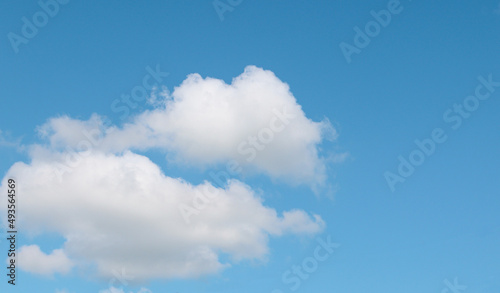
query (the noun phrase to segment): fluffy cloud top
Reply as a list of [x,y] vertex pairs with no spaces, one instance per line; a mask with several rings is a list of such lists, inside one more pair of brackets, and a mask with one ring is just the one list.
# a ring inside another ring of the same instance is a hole
[[65,116],[51,119],[37,130],[49,143],[30,147],[30,164],[18,162],[10,168],[3,180],[0,192],[6,194],[6,178],[17,178],[23,209],[19,219],[26,233],[54,232],[66,239],[63,247],[46,255],[35,245],[22,247],[20,258],[21,268],[27,271],[45,275],[68,272],[73,266],[91,270],[101,277],[112,279],[117,272],[123,272],[137,280],[199,276],[216,273],[242,260],[264,260],[269,251],[268,239],[286,234],[311,236],[322,231],[325,225],[321,217],[298,210],[280,212],[264,205],[262,198],[248,186],[235,179],[216,187],[207,181],[197,185],[164,175],[159,167],[146,157],[129,151],[158,148],[184,163],[205,166],[229,162],[244,171],[260,172],[273,177],[316,186],[325,182],[325,163],[318,153],[318,146],[326,135],[335,137],[335,131],[328,122],[315,122],[307,118],[286,85],[271,72],[250,66],[229,85],[221,80],[191,75],[169,95],[164,95],[161,105],[152,110],[143,112],[121,127],[109,125],[98,114],[85,121]]
[[41,275],[50,276],[56,273],[60,273],[65,274],[69,272],[73,266],[73,264],[66,255],[64,251],[60,249],[53,250],[51,254],[46,254],[40,250],[40,248],[36,245],[31,245],[27,246],[22,246],[19,251],[19,265],[22,270]]
[[[158,167],[146,157],[126,151],[123,155],[95,152],[90,153],[71,170],[58,177],[58,164],[63,162],[65,153],[54,153],[47,155],[49,150],[33,152],[33,161],[29,164],[17,163],[9,169],[6,178],[16,178],[19,183],[19,194],[23,194],[23,209],[20,220],[25,232],[42,232],[50,231],[63,235],[66,241],[62,250],[57,250],[46,256],[35,246],[23,247],[21,262],[25,270],[36,273],[66,272],[70,267],[68,257],[79,266],[89,262],[97,267],[97,273],[104,278],[113,278],[113,272],[123,270],[137,281],[152,278],[193,277],[218,272],[235,262],[251,259],[264,259],[268,252],[268,237],[286,234],[311,235],[320,232],[324,226],[322,219],[299,210],[286,211],[280,215],[276,210],[263,205],[262,200],[250,187],[236,180],[230,181],[225,188],[216,188],[206,182],[197,186],[164,175]],[[178,207],[193,206],[193,200],[201,194],[209,200],[206,207],[187,223]],[[228,256],[229,261],[221,262],[220,255]],[[6,185],[4,180],[1,191],[5,194]],[[47,262],[55,265],[44,266]]]
[[158,148],[173,152],[184,162],[202,166],[233,161],[245,171],[255,171],[296,183],[315,185],[322,184],[325,180],[325,162],[318,154],[317,147],[325,136],[335,137],[335,131],[328,121],[316,122],[308,119],[286,84],[279,79],[271,72],[249,65],[243,73],[228,84],[221,80],[212,78],[203,78],[197,74],[192,74],[165,99],[163,105],[155,109],[136,116],[134,120],[120,128],[104,125],[101,118],[96,115],[85,121],[62,117],[52,119],[40,128],[40,133],[48,139],[53,147],[69,146],[76,149],[94,148],[106,151],[118,152],[129,149],[141,149]]

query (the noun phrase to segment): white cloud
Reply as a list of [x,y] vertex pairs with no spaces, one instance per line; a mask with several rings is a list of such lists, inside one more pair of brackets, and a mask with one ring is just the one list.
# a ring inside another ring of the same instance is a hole
[[[28,164],[18,162],[11,167],[3,181],[1,192],[6,195],[6,178],[18,178],[18,193],[22,195],[22,211],[19,220],[25,232],[34,233],[55,232],[67,239],[62,249],[45,256],[36,246],[22,247],[20,261],[24,270],[40,274],[63,273],[69,271],[71,263],[66,256],[81,267],[87,264],[95,265],[97,274],[108,279],[114,278],[114,272],[123,271],[136,280],[181,277],[192,277],[216,273],[236,262],[243,260],[264,260],[268,253],[268,241],[270,236],[279,236],[284,234],[313,235],[324,229],[324,221],[317,215],[311,216],[300,210],[286,211],[281,214],[269,207],[263,206],[263,200],[248,186],[237,180],[231,180],[225,188],[216,188],[206,182],[196,186],[179,179],[171,178],[163,174],[158,166],[145,157],[128,151],[121,155],[91,152],[75,168],[59,177],[57,163],[62,163],[66,154],[39,148],[32,153],[32,162]],[[190,205],[199,192],[213,197],[208,207],[200,213],[187,225],[178,209],[179,204]],[[230,257],[226,261],[219,260],[222,255]]]
[[93,114],[88,121],[81,121],[64,116],[56,118],[49,119],[49,122],[37,128],[37,130],[41,137],[50,139],[50,145],[54,148],[76,147],[80,148],[82,147],[81,142],[89,140],[87,132],[93,129],[101,129],[103,122],[100,116],[96,114]]
[[[146,157],[133,153],[130,149],[143,150],[158,148],[184,163],[205,166],[234,161],[246,172],[260,172],[275,178],[317,186],[325,182],[325,160],[318,153],[318,145],[326,138],[336,139],[336,131],[326,119],[322,122],[315,122],[307,118],[286,85],[271,72],[250,66],[229,85],[217,79],[191,75],[171,93],[156,93],[150,103],[156,105],[155,109],[141,113],[130,122],[120,127],[106,124],[101,116],[94,114],[89,120],[83,121],[64,116],[50,119],[37,130],[48,142],[48,146],[33,145],[30,149],[31,163],[14,163],[4,178],[0,191],[6,194],[6,178],[16,178],[20,183],[18,187],[22,198],[22,213],[19,219],[26,233],[58,233],[66,239],[64,246],[46,255],[35,245],[22,247],[20,259],[29,259],[20,266],[26,271],[44,275],[69,272],[73,265],[113,281],[118,271],[137,281],[161,278],[187,278],[216,273],[240,261],[267,259],[269,238],[287,234],[311,236],[321,232],[325,225],[321,217],[297,210],[279,212],[263,204],[263,200],[252,188],[237,180],[231,180],[223,187],[214,187],[208,182],[197,185],[164,175],[159,167]],[[188,223],[179,208],[199,204],[200,194],[209,199]],[[106,292],[117,293],[119,289],[111,286]]]
[[110,287],[110,288],[103,290],[99,291],[99,293],[124,293],[123,289],[118,288],[114,287]]
[[[111,286],[110,288],[103,290],[99,291],[99,293],[125,293],[123,289],[119,288],[118,288]],[[136,293],[151,293],[153,292],[146,288],[142,288]]]
[[271,72],[249,65],[243,73],[228,84],[221,80],[212,78],[203,78],[197,74],[189,75],[186,80],[171,93],[163,95],[163,105],[151,111],[146,111],[135,117],[133,121],[120,128],[114,127],[105,127],[100,117],[96,115],[85,121],[62,117],[52,119],[40,128],[40,132],[49,139],[52,147],[69,146],[73,148],[86,148],[85,141],[93,142],[93,147],[105,151],[118,152],[129,149],[142,149],[159,148],[177,154],[176,158],[190,164],[204,166],[235,160],[247,172],[261,172],[273,177],[300,184],[320,185],[326,181],[325,160],[319,156],[317,147],[325,137],[335,139],[336,133],[326,118],[323,122],[315,122],[308,119],[287,85],[279,79]]
[[67,274],[73,266],[73,263],[68,258],[63,250],[59,249],[53,250],[50,254],[46,254],[40,250],[39,246],[35,245],[30,245],[26,246],[22,246],[19,250],[19,267],[23,270],[28,272],[47,276],[51,276],[55,273]]

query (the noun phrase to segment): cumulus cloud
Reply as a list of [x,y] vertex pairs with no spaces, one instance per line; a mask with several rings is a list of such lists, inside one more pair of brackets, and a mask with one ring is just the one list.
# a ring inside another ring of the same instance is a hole
[[27,246],[22,246],[19,250],[19,265],[21,269],[28,272],[47,276],[51,276],[55,273],[67,274],[73,266],[73,264],[62,249],[53,250],[50,254],[46,254],[40,250],[39,246],[35,245],[29,245]]
[[[64,246],[45,255],[36,244],[22,247],[20,253],[21,270],[43,275],[69,272],[74,266],[110,280],[116,277],[116,272],[123,272],[137,281],[162,278],[188,278],[217,273],[242,260],[265,260],[269,252],[268,239],[288,234],[312,236],[321,232],[326,225],[321,217],[298,209],[279,211],[265,205],[262,197],[249,186],[235,179],[216,186],[207,181],[197,185],[165,175],[160,168],[146,157],[132,152],[136,150],[160,149],[181,162],[204,167],[225,163],[233,163],[244,172],[256,172],[297,183],[320,185],[326,180],[325,159],[320,156],[318,146],[325,139],[336,139],[336,132],[327,119],[317,123],[307,117],[286,84],[269,71],[250,66],[229,84],[216,79],[193,74],[171,92],[156,93],[148,102],[155,107],[138,115],[122,126],[113,125],[95,113],[86,121],[63,116],[50,119],[37,130],[47,144],[30,146],[30,163],[14,163],[3,179],[0,192],[6,194],[6,178],[16,178],[20,183],[17,190],[22,196],[22,211],[19,221],[26,233],[57,233],[65,238]],[[106,292],[118,293],[120,289],[111,286]]]
[[235,162],[243,171],[264,173],[272,177],[286,180],[290,182],[314,185],[320,185],[325,182],[325,160],[319,156],[318,146],[325,138],[336,139],[336,132],[327,119],[320,122],[313,121],[307,117],[291,92],[289,86],[278,78],[272,72],[249,65],[242,74],[232,80],[231,85],[214,78],[203,78],[198,74],[192,74],[170,94],[164,93],[161,106],[138,115],[132,121],[120,127],[107,125],[100,116],[95,115],[86,121],[76,120],[65,116],[52,119],[40,128],[40,133],[49,140],[52,147],[64,146],[79,149],[87,149],[92,142],[91,147],[105,151],[120,152],[129,149],[145,150],[155,147],[176,154],[176,158],[185,163],[202,166],[212,165],[220,163]]
[[100,131],[104,130],[103,120],[99,115],[93,114],[88,120],[84,121],[74,119],[64,116],[56,118],[52,118],[45,124],[37,128],[38,134],[43,138],[48,138],[52,148],[62,148],[71,147],[82,148],[86,147],[82,141],[88,141],[90,137],[91,131]]
[[[43,149],[32,152],[32,161],[28,164],[18,162],[11,167],[2,183],[1,192],[6,195],[6,178],[17,178],[19,192],[22,196],[22,213],[19,219],[24,231],[34,233],[55,232],[65,237],[65,245],[47,256],[36,246],[26,246],[21,249],[20,263],[25,270],[39,274],[64,273],[70,270],[72,263],[84,267],[89,264],[100,277],[114,278],[113,272],[124,271],[136,280],[181,277],[193,277],[216,273],[240,261],[247,260],[264,260],[269,251],[268,244],[269,238],[286,234],[310,236],[321,232],[325,225],[321,217],[298,210],[279,212],[263,204],[263,199],[248,186],[238,180],[232,180],[223,188],[217,188],[206,182],[196,185],[164,175],[158,166],[144,156],[127,151],[122,154],[114,154],[95,151],[87,155],[71,171],[58,176],[58,164],[63,163],[66,153]],[[190,206],[200,193],[209,199],[206,208],[198,214],[187,224],[178,206],[186,205]]]
[[[123,289],[114,287],[113,286],[109,288],[104,290],[99,291],[99,293],[125,293]],[[136,293],[151,293],[153,292],[146,288],[142,288]]]

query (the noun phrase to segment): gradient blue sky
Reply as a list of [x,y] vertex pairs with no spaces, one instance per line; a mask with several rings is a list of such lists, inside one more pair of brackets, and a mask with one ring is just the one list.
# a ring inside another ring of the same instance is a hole
[[[65,114],[74,118],[88,119],[93,112],[106,116],[120,126],[123,122],[110,106],[113,101],[140,84],[148,66],[158,66],[170,74],[162,84],[170,89],[178,85],[191,73],[223,79],[228,83],[248,65],[256,65],[272,72],[287,84],[308,117],[317,122],[327,116],[339,133],[338,140],[321,144],[323,150],[350,153],[345,162],[329,165],[328,181],[338,189],[333,200],[321,193],[316,194],[307,186],[294,187],[262,176],[240,179],[254,188],[262,190],[266,204],[281,211],[297,207],[322,216],[328,226],[320,237],[330,236],[342,246],[300,285],[299,292],[442,292],[446,287],[443,280],[456,278],[468,288],[464,292],[500,292],[500,229],[498,211],[500,207],[500,118],[500,91],[495,92],[454,131],[443,119],[444,112],[474,93],[480,75],[500,81],[500,17],[498,0],[466,1],[401,1],[402,11],[364,48],[347,63],[339,47],[340,42],[353,43],[355,25],[362,27],[373,18],[369,11],[384,9],[389,1],[244,1],[221,20],[210,1],[70,1],[26,44],[21,44],[16,55],[7,37],[9,32],[20,34],[23,17],[31,18],[40,8],[35,1],[0,1],[3,40],[0,44],[0,127],[4,143],[0,143],[2,178],[13,163],[30,160],[27,154],[6,142],[19,141],[23,146],[39,142],[34,130],[49,118]],[[156,280],[140,285],[119,285],[126,293],[144,287],[154,292],[272,292],[275,288],[290,293],[289,286],[281,281],[283,272],[312,254],[317,244],[314,239],[289,236],[270,240],[271,253],[266,264],[239,263],[217,275],[185,280]],[[95,280],[78,272],[46,278],[20,271],[15,289],[8,285],[3,268],[0,288],[7,292],[97,292],[108,288],[108,280]],[[448,138],[406,181],[391,191],[384,177],[384,171],[397,172],[399,154],[406,158],[416,147],[413,140],[429,138],[434,128],[443,128]],[[167,165],[162,153],[152,151],[147,154],[167,175],[198,183],[208,176],[206,170]],[[64,240],[58,235],[46,235],[33,239],[21,234],[17,245],[37,243],[45,252],[60,247]],[[6,258],[6,242],[2,238],[0,254]],[[142,105],[131,114],[142,112],[148,106]],[[21,195],[18,213],[23,212]]]

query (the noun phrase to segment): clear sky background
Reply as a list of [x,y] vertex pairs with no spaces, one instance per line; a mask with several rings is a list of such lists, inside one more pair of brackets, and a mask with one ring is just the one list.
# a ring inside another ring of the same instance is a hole
[[[500,117],[500,87],[494,88],[489,99],[481,100],[455,130],[442,116],[475,92],[480,76],[500,82],[500,3],[496,0],[466,1],[400,1],[398,14],[392,14],[390,22],[348,61],[339,46],[342,42],[354,45],[355,27],[362,28],[375,18],[369,12],[386,9],[391,1],[288,1],[268,0],[220,1],[237,5],[220,15],[212,1],[79,1],[69,0],[27,43],[19,44],[17,54],[8,38],[10,31],[22,37],[23,16],[30,20],[42,8],[34,1],[1,1],[0,52],[0,167],[3,179],[14,162],[30,163],[29,145],[44,143],[35,130],[51,118],[66,115],[74,119],[88,120],[94,112],[120,126],[153,107],[142,102],[124,120],[111,106],[114,101],[141,84],[149,66],[169,73],[159,85],[172,91],[192,73],[223,80],[229,84],[250,65],[269,70],[288,86],[307,118],[316,121],[328,119],[339,135],[334,141],[323,140],[315,146],[322,158],[335,154],[349,154],[340,162],[326,161],[327,188],[317,190],[306,184],[296,185],[261,174],[234,176],[260,193],[264,205],[280,212],[297,208],[321,216],[326,225],[322,231],[312,236],[290,235],[269,238],[266,260],[246,260],[231,262],[231,267],[196,278],[155,278],[141,282],[112,282],[76,268],[65,274],[56,273],[49,277],[18,269],[17,286],[7,285],[6,268],[0,269],[2,292],[122,292],[140,292],[198,292],[292,292],[291,285],[282,281],[283,273],[314,255],[318,238],[330,238],[341,245],[304,280],[295,292],[454,292],[445,284],[457,278],[463,292],[500,292],[500,172]],[[417,147],[414,141],[428,139],[436,128],[442,129],[446,138],[405,181],[395,184],[393,192],[384,175],[387,171],[398,175],[399,155],[407,159]],[[196,184],[209,179],[209,171],[225,170],[221,165],[202,168],[167,163],[168,151],[149,149],[137,152],[150,158],[166,175]],[[65,236],[48,231],[31,237],[21,226],[17,246],[37,244],[45,254],[64,246]],[[0,245],[0,258],[7,258],[7,245],[3,236]],[[6,193],[2,197],[2,222],[5,223]],[[23,194],[19,194],[19,217],[23,214]],[[51,213],[51,206],[40,206],[47,213]]]

